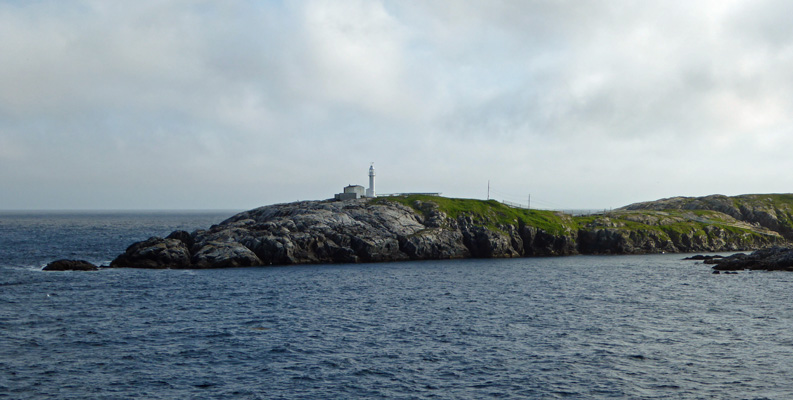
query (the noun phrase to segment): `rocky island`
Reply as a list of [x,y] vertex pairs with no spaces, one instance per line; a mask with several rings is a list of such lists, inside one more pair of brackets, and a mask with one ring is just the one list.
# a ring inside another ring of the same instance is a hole
[[344,200],[309,201],[267,206],[243,212],[207,229],[192,232],[176,231],[164,238],[156,237],[133,244],[106,268],[213,268],[321,263],[347,263],[469,258],[498,258],[587,254],[641,254],[671,252],[704,252],[753,250],[788,245],[793,238],[793,195],[786,194],[734,196],[679,197],[631,205],[607,212],[577,216],[555,211],[513,208],[493,200],[458,199],[424,195],[412,195]]

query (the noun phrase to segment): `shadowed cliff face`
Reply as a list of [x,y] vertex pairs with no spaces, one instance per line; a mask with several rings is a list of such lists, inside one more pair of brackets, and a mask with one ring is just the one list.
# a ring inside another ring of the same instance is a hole
[[496,258],[585,254],[634,254],[672,252],[738,250],[758,248],[783,241],[781,236],[766,229],[759,233],[749,228],[733,227],[740,222],[729,217],[731,226],[711,225],[700,216],[689,217],[664,213],[617,212],[607,216],[580,218],[553,212],[508,209],[498,203],[475,200],[456,200],[456,208],[438,206],[452,200],[423,199],[414,200],[362,199],[337,202],[325,201],[301,202],[268,206],[240,213],[217,225],[191,233],[176,231],[167,238],[153,238],[134,244],[111,263],[111,267],[168,268],[211,268],[318,263],[345,263],[464,258]]

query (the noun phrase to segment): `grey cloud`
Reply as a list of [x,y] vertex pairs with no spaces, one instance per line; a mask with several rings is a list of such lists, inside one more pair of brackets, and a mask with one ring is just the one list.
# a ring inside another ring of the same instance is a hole
[[[785,2],[740,2],[528,1],[410,2],[350,1],[269,2],[147,1],[128,3],[97,1],[52,1],[0,4],[0,106],[0,184],[17,194],[0,194],[0,208],[24,207],[28,198],[47,193],[48,184],[68,192],[68,184],[87,188],[88,194],[69,194],[70,204],[41,203],[41,207],[229,208],[305,198],[324,198],[350,182],[373,161],[382,169],[383,189],[441,191],[451,196],[477,197],[484,181],[496,176],[563,207],[600,207],[673,195],[743,192],[765,183],[770,192],[792,182],[760,164],[767,159],[788,165],[778,149],[790,145],[791,83],[790,29],[784,20],[791,7]],[[719,161],[745,157],[712,183],[702,183],[691,170],[716,173]],[[237,194],[200,194],[197,185]],[[624,179],[640,181],[622,196]],[[113,198],[135,199],[122,204]],[[686,146],[698,149],[696,158]]]

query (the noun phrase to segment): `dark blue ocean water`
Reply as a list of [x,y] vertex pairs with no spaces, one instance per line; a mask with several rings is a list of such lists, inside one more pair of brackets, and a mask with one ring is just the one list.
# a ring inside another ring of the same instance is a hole
[[63,256],[106,262],[132,242],[180,228],[188,230],[218,222],[230,215],[167,214],[82,215],[0,216],[0,398],[16,399],[229,398],[274,399],[344,399],[351,398],[442,399],[504,398],[509,399],[786,399],[793,398],[790,371],[793,366],[793,274],[778,272],[744,272],[737,275],[712,275],[708,266],[673,255],[550,258],[278,267],[217,270],[108,270],[96,272],[40,272],[41,263]]

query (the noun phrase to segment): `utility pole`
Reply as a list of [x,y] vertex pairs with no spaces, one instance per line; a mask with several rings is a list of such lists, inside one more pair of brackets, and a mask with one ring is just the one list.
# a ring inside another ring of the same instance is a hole
[[526,208],[531,209],[531,196],[529,193],[528,198],[528,207]]
[[490,180],[488,180],[488,185],[487,196],[487,200],[490,200]]

